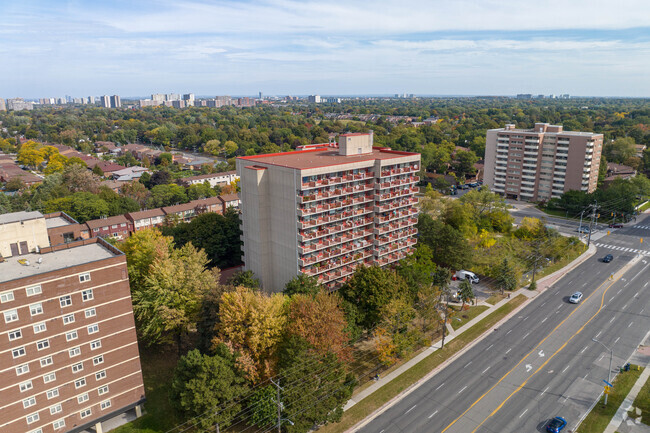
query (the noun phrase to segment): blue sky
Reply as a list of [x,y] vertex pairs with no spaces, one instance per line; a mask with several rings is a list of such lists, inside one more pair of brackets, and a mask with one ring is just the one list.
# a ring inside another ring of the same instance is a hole
[[298,1],[290,0],[196,1],[169,0],[131,0],[22,1],[0,0],[0,58],[4,59],[0,72],[0,97],[51,97],[111,94],[137,96],[160,92],[192,92],[198,95],[252,95],[262,90],[266,95],[305,94],[337,95],[410,93],[423,94],[467,94],[496,95],[526,93],[619,96],[650,96],[650,0],[542,0],[413,0],[409,1],[357,0]]

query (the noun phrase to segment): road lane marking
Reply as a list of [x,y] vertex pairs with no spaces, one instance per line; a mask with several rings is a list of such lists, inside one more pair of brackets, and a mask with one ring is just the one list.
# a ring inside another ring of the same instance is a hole
[[620,294],[622,290],[623,289],[619,289],[617,293],[618,294]]
[[637,291],[634,296],[634,298],[638,297],[639,292]]
[[585,374],[586,375],[582,378],[585,379],[586,379],[589,373]]
[[619,341],[620,337],[617,337],[615,341],[614,340],[614,344],[615,344]]
[[633,322],[633,321],[629,323],[628,328],[630,328],[632,326]]
[[611,323],[615,320],[616,316],[612,317],[612,319],[608,322]]
[[443,382],[442,384],[438,386],[435,390],[437,391],[439,389],[443,386],[444,386],[445,383]]
[[467,386],[463,387],[457,394],[459,394],[463,392],[467,387]]
[[512,349],[513,348],[509,348],[505,353],[505,354],[509,353]]
[[612,296],[609,301],[610,302],[612,302],[614,300],[615,296]]
[[567,365],[562,372],[562,373],[566,372],[566,371],[569,367],[569,365]]
[[489,366],[484,370],[483,371],[481,374],[483,374],[489,370],[490,368],[490,366]]
[[507,335],[511,332],[513,331],[511,330],[510,330],[505,334]]
[[539,306],[541,307],[545,305],[546,303],[546,301],[544,302]]
[[417,405],[415,405],[413,406],[405,412],[405,416],[407,414],[414,409]]
[[522,322],[523,321],[527,320],[528,316],[527,316],[524,318],[523,318]]
[[563,305],[561,304],[557,307],[558,311]]
[[522,339],[526,339],[529,334],[530,336],[530,332],[526,334],[525,334]]
[[548,386],[543,390],[542,394],[545,394],[546,392],[549,388],[549,386]]
[[543,319],[541,323],[543,323],[549,318],[547,317]]
[[603,359],[604,355],[605,354],[601,355],[601,357],[597,360],[600,361]]
[[602,332],[603,331],[599,331],[598,334],[593,338],[598,338],[598,336],[600,336]]
[[435,411],[428,417],[429,419],[436,415],[438,412],[438,410]]
[[525,410],[520,414],[519,418],[520,418],[529,410],[527,409]]
[[623,310],[626,309],[628,304],[625,304],[622,308]]
[[581,354],[585,352],[588,348],[588,346],[585,346],[581,352],[580,351]]
[[[510,398],[524,387],[526,383],[551,361],[554,357],[566,347],[570,341],[586,327],[601,311],[605,296],[609,288],[619,280],[620,275],[606,287],[601,297],[601,303],[599,309],[589,319],[585,324],[581,327],[555,352],[527,379],[522,383],[487,417],[471,432],[476,432],[484,423],[489,418],[499,411]],[[478,403],[518,367],[537,347],[543,343],[563,324],[577,311],[586,303],[581,303],[574,309],[545,337],[510,370],[489,389],[445,428],[441,433],[445,432]],[[605,280],[584,300],[586,301],[597,292],[604,285],[611,280]]]
[[469,361],[464,367],[465,368],[467,368],[472,362],[473,361]]
[[485,350],[489,350],[492,346],[493,347],[494,344],[492,344]]

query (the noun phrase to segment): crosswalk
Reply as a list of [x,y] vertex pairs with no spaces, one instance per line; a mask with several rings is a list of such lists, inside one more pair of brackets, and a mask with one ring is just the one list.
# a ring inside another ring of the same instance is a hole
[[614,250],[624,252],[628,252],[636,254],[649,255],[650,255],[650,251],[645,250],[641,250],[632,248],[613,245],[604,244],[600,243],[594,243],[595,246]]
[[633,228],[638,229],[650,230],[650,226],[642,225],[634,225]]

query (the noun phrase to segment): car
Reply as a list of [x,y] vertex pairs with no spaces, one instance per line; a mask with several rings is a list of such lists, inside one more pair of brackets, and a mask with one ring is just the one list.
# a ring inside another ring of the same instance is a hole
[[576,292],[569,298],[569,302],[574,304],[578,304],[581,300],[583,296],[584,295],[580,292]]
[[558,433],[562,431],[566,426],[567,424],[567,420],[562,417],[558,416],[554,418],[547,424],[546,429],[546,431],[550,433]]
[[602,260],[604,263],[608,263],[612,261],[613,260],[613,256],[610,254],[605,255]]
[[478,186],[479,185],[475,182],[473,182],[468,185],[472,188],[473,188]]
[[623,228],[623,224],[621,223],[611,223],[610,225],[609,223],[609,228]]
[[590,233],[590,230],[588,226],[581,226],[576,230],[580,233]]

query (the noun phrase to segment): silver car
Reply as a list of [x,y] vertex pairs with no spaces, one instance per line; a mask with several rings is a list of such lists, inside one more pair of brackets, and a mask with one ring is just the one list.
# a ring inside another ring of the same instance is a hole
[[583,296],[584,295],[580,292],[576,292],[569,298],[569,302],[572,303],[576,304],[580,302]]

